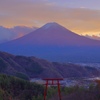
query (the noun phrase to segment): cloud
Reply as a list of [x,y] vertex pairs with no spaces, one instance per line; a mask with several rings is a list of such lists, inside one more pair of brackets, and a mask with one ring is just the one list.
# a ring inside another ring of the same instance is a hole
[[[67,6],[59,6],[55,0],[51,2],[49,1],[51,0],[1,0],[0,3],[0,24],[4,26],[9,27],[18,25],[33,26],[39,26],[39,27],[48,22],[57,22],[69,29],[76,32],[80,34],[96,34],[100,33],[100,10],[96,10],[85,8],[71,8],[66,5]],[[2,17],[2,13],[3,15],[5,17]],[[60,0],[59,0],[60,2],[62,1]]]
[[31,27],[21,26],[16,26],[12,28],[7,28],[0,26],[0,43],[6,42],[11,40],[16,39],[25,35],[37,29],[38,28],[34,27],[29,28]]
[[100,40],[100,36],[92,35],[93,36],[85,35],[87,38],[95,39],[96,40]]
[[32,27],[20,26],[16,26],[12,28],[9,28],[9,30],[10,30],[16,34],[16,37],[12,39],[15,39],[23,36],[30,33],[31,32],[35,31],[37,28],[38,27]]
[[0,26],[0,43],[3,42],[5,42],[13,39],[14,37],[15,39],[15,33],[10,30],[7,28]]

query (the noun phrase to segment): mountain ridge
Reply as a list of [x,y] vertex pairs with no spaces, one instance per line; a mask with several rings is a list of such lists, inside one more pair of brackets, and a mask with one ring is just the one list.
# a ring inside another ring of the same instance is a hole
[[69,78],[74,77],[78,78],[87,77],[92,77],[96,76],[94,77],[100,76],[100,69],[95,68],[87,66],[83,67],[82,66],[69,63],[66,63],[50,62],[46,60],[37,58],[36,57],[32,57],[18,56],[3,52],[0,52],[0,73],[2,73],[15,76],[18,77],[26,77],[30,79],[33,78],[56,78],[54,77],[63,78]]

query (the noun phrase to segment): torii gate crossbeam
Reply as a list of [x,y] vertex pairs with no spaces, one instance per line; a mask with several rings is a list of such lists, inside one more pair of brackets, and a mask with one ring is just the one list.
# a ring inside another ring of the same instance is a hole
[[[46,78],[42,80],[46,81],[45,86],[46,84],[46,87],[44,93],[44,100],[46,100],[47,93],[48,85],[57,85],[58,87],[59,100],[61,100],[61,95],[60,86],[60,82],[58,82],[64,79],[60,78]],[[57,83],[54,83],[55,80]],[[48,82],[51,81],[51,83]]]

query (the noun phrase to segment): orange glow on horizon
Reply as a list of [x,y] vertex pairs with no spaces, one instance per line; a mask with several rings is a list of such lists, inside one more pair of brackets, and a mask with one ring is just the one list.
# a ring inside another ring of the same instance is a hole
[[34,26],[36,27],[40,27],[45,24],[49,22],[58,22],[56,23],[60,24],[70,30],[78,34],[87,34],[91,35],[94,34],[96,35],[100,33],[100,10],[94,9],[84,8],[86,7],[75,8],[67,7],[67,5],[65,6],[60,6],[55,3],[48,0],[39,0],[41,1],[35,0],[37,1],[28,0],[22,1],[24,0],[10,0],[13,2],[9,2],[9,0],[2,0],[2,3],[0,3],[0,26],[3,26],[9,28],[15,26],[26,26],[30,27]]

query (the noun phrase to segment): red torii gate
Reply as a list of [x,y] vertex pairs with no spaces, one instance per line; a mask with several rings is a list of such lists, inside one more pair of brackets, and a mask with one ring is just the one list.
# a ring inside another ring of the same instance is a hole
[[[46,81],[46,85],[45,83],[46,87],[44,93],[44,100],[46,100],[47,91],[48,85],[58,85],[58,88],[59,100],[61,100],[61,96],[60,85],[59,81],[63,80],[63,78],[44,78],[46,79],[42,79]],[[54,83],[54,81],[56,82],[58,83]],[[51,83],[48,82],[51,81]]]

